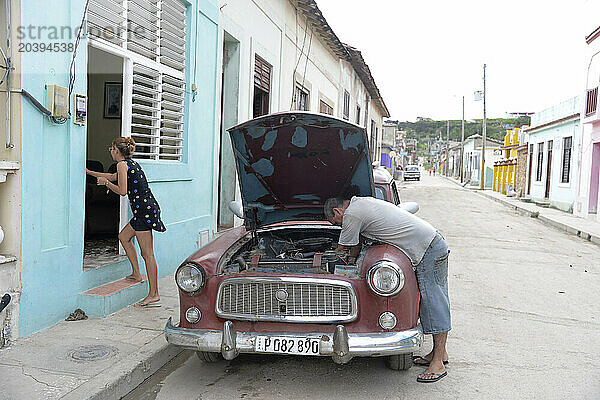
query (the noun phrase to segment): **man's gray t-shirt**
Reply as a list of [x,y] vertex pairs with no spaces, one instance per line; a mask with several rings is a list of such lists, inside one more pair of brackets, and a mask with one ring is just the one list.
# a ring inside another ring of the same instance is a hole
[[352,197],[350,204],[343,214],[342,229],[339,240],[339,244],[345,246],[353,246],[359,244],[359,236],[362,235],[368,238],[393,245],[403,251],[414,266],[418,264],[438,231],[427,222],[392,203],[371,197]]

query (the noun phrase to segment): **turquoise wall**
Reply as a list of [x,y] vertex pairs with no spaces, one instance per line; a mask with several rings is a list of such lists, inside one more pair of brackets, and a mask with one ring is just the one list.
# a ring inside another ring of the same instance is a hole
[[[26,336],[62,320],[77,307],[78,294],[92,287],[103,284],[129,270],[128,263],[121,263],[86,272],[82,268],[83,250],[85,183],[86,127],[75,126],[71,120],[62,125],[54,125],[23,97],[21,123],[22,147],[22,257],[19,331],[21,336]],[[213,147],[215,129],[218,25],[218,10],[215,0],[193,0],[188,13],[188,42],[187,91],[194,82],[199,87],[196,101],[192,103],[191,94],[187,93],[183,161],[179,163],[141,162],[161,209],[167,232],[155,235],[155,250],[160,276],[171,274],[188,254],[196,249],[199,231],[212,228]],[[45,84],[68,86],[68,75],[71,53],[61,52],[22,52],[21,57],[21,86],[35,96],[42,104],[46,104]],[[60,0],[51,4],[62,13],[49,13],[47,3],[39,1],[39,8],[31,5],[23,9],[20,26],[79,26],[86,0]],[[73,93],[87,93],[87,40],[84,36],[80,43],[76,59],[76,78]],[[24,38],[23,42],[40,40]]]

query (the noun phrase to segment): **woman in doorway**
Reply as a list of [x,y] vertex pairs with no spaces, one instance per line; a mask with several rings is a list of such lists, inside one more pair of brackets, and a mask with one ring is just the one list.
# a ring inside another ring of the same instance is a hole
[[144,259],[149,282],[149,295],[135,305],[142,307],[157,305],[160,299],[158,291],[158,269],[154,254],[152,229],[163,233],[166,229],[160,218],[160,208],[150,189],[141,166],[131,158],[135,148],[135,141],[131,138],[120,137],[115,139],[109,149],[113,160],[117,162],[117,172],[113,174],[96,172],[86,169],[86,173],[97,178],[97,185],[105,185],[107,189],[122,196],[127,194],[133,214],[133,218],[129,222],[121,231],[118,236],[119,240],[122,245],[131,264],[133,272],[126,279],[138,282],[142,280],[136,252],[132,240],[135,235],[141,250],[141,254]]

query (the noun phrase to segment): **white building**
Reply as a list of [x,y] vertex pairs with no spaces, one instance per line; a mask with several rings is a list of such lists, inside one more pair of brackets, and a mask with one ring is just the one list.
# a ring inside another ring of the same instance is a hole
[[577,142],[577,167],[579,171],[576,183],[576,195],[573,210],[574,215],[585,217],[596,214],[595,220],[600,221],[600,215],[597,211],[600,207],[599,193],[600,185],[600,115],[598,107],[598,88],[600,80],[600,26],[585,38],[588,45],[588,62],[586,66],[586,87],[583,93],[581,115],[582,134]]
[[269,113],[292,110],[302,110],[327,114],[342,118],[365,127],[370,141],[372,159],[378,161],[383,120],[389,113],[366,63],[360,51],[342,43],[330,27],[313,0],[220,0],[219,33],[220,38],[219,57],[222,61],[221,84],[218,89],[222,107],[216,109],[217,118],[220,122],[216,134],[215,159],[219,161],[215,169],[214,210],[215,226],[226,228],[234,225],[234,216],[228,208],[229,202],[239,197],[232,147],[227,129],[241,122]]
[[573,203],[575,195],[575,186],[573,182],[578,174],[577,166],[573,161],[579,156],[578,150],[573,144],[578,142],[580,134],[580,116],[581,104],[580,97],[576,96],[561,103],[536,113],[531,118],[531,127],[524,131],[528,138],[528,153],[530,160],[527,172],[527,193],[535,202],[549,202],[551,206],[569,212],[573,211]]

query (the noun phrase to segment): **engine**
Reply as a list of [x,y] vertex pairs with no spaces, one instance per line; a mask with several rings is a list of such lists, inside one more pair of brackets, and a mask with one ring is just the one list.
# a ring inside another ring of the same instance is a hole
[[276,230],[257,232],[255,236],[247,239],[228,253],[221,267],[221,273],[230,273],[248,271],[292,273],[333,274],[349,276],[354,276],[358,274],[358,266],[354,263],[350,263],[346,254],[335,251],[339,237],[339,229],[312,229],[308,228],[298,229],[289,228]]

